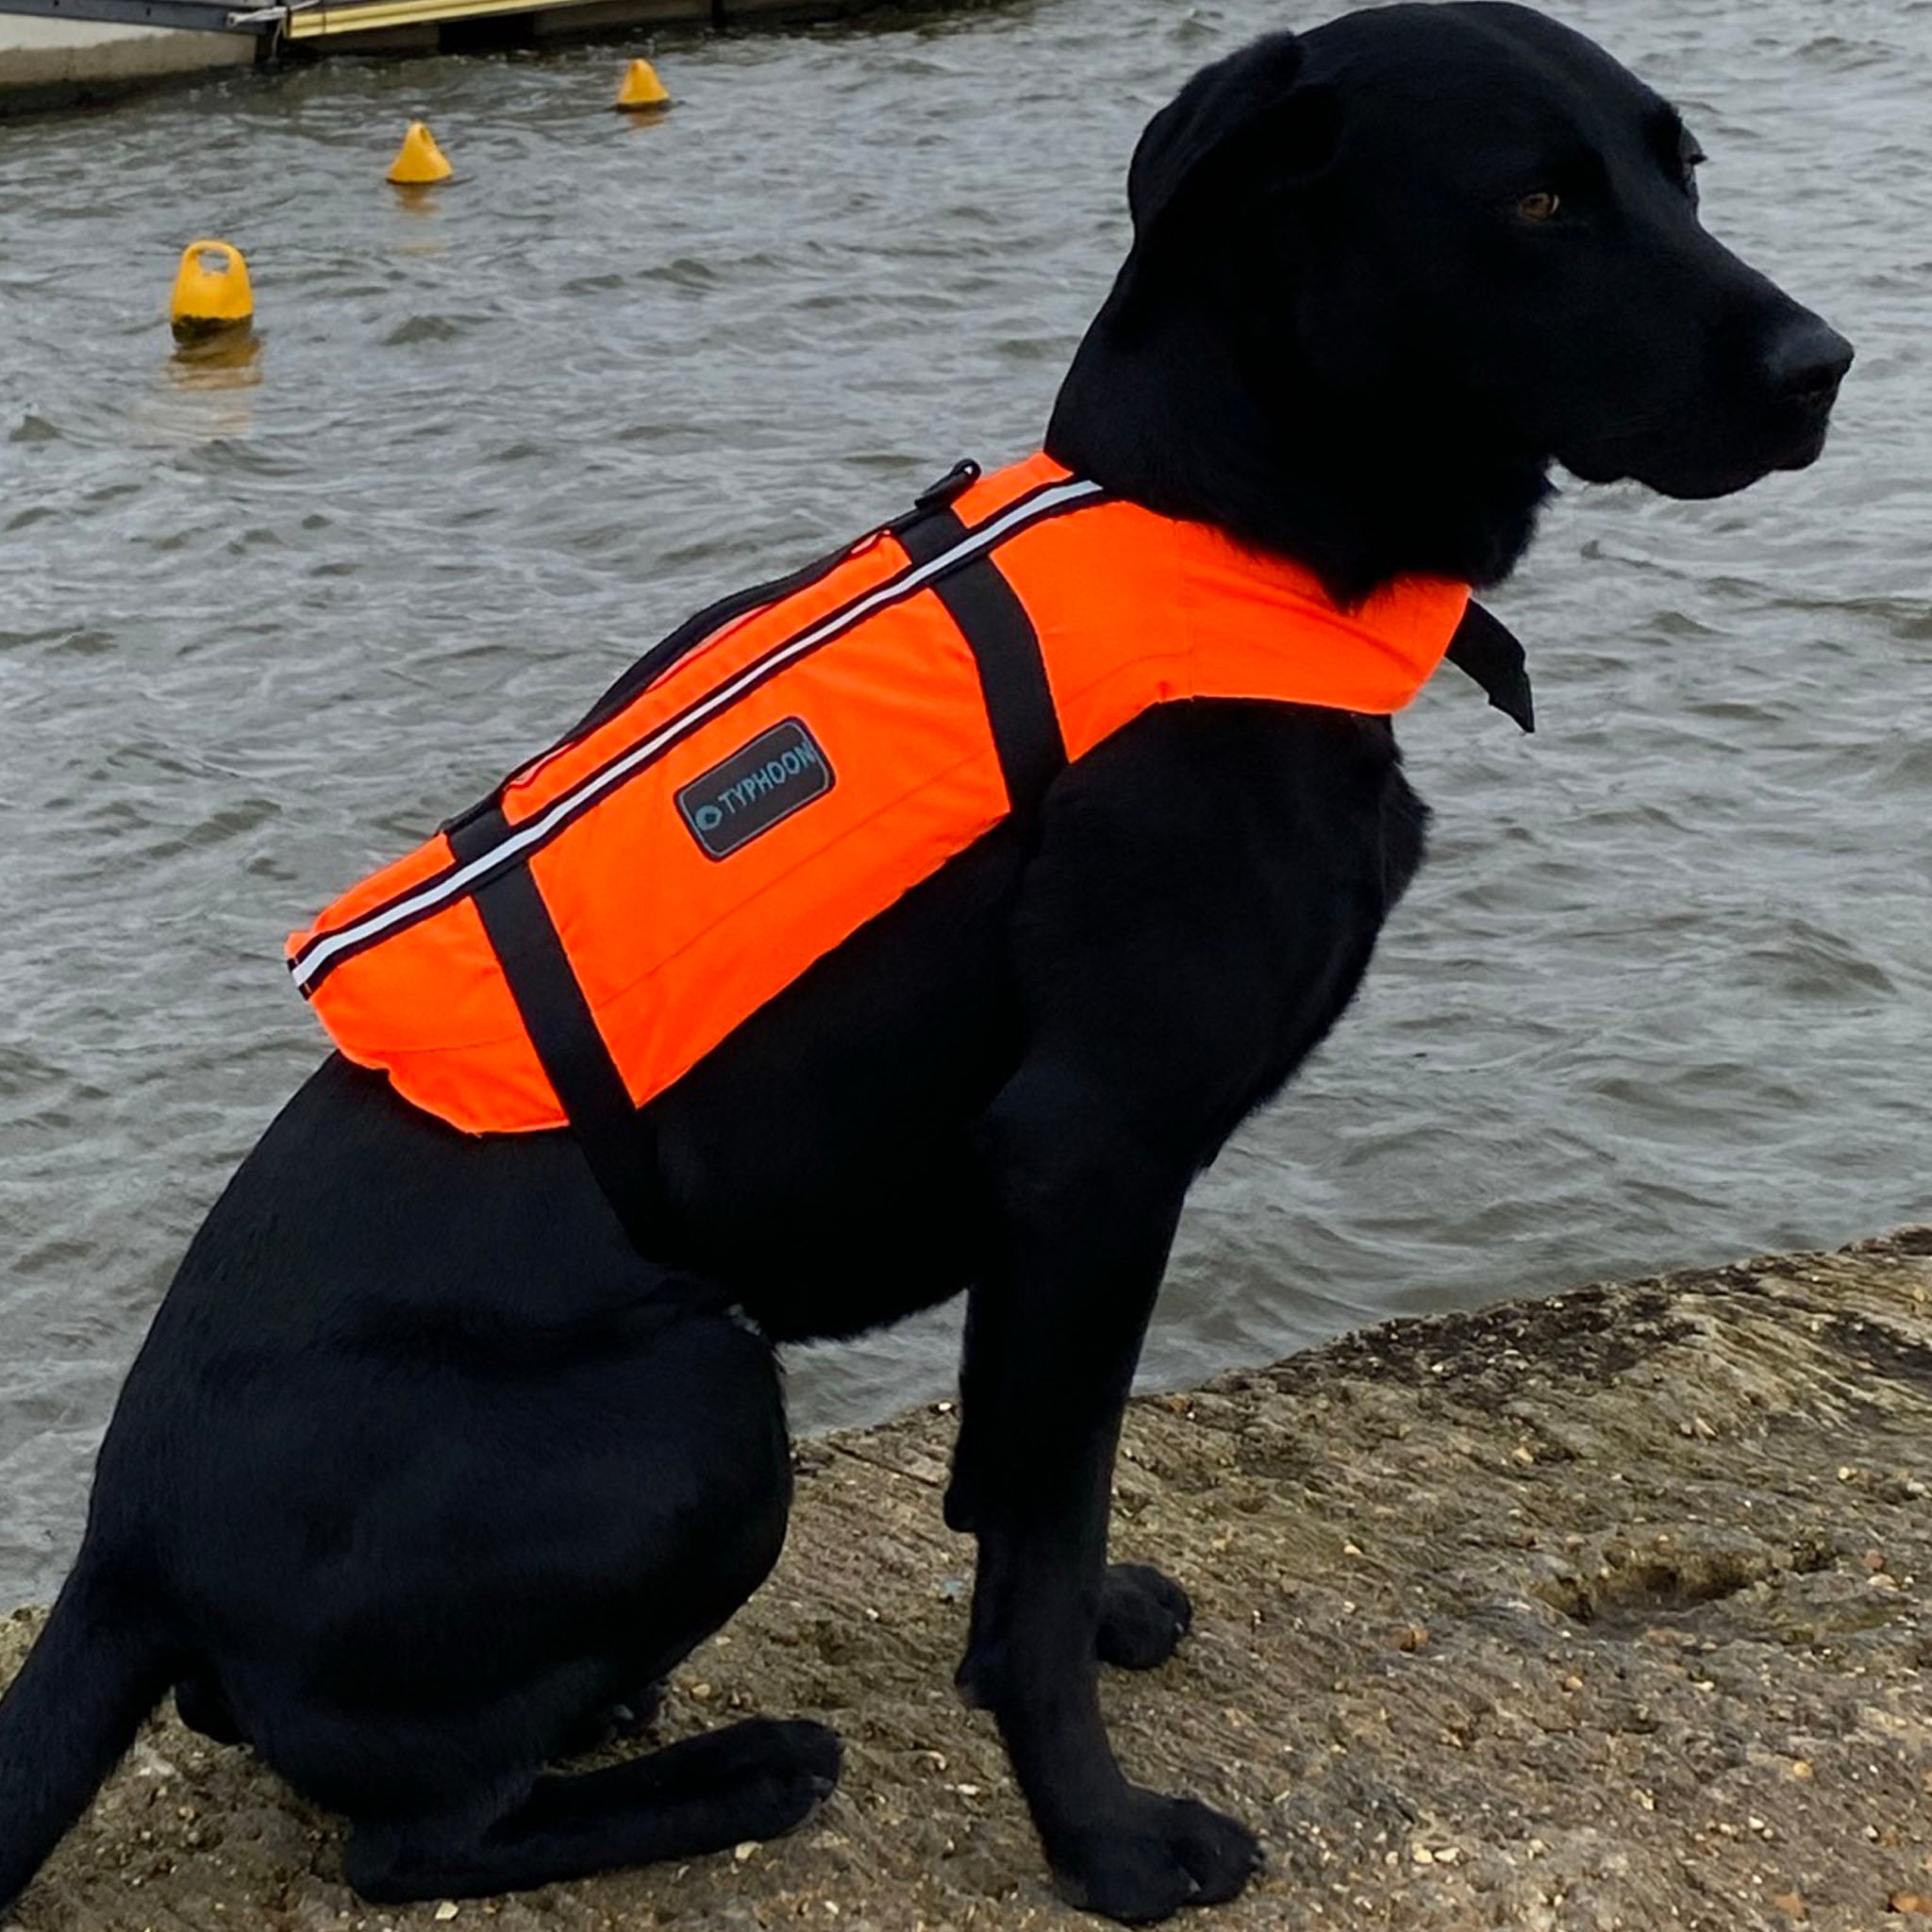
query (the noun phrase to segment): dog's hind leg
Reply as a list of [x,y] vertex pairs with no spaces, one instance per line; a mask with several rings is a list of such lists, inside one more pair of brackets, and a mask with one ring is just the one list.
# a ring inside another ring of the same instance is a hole
[[544,1765],[591,1742],[737,1610],[768,1574],[783,1541],[791,1485],[781,1391],[771,1347],[698,1282],[638,1274],[632,1306],[548,1331],[533,1321],[497,1335],[479,1323],[391,1324],[388,1377],[352,1382],[331,1361],[307,1371],[327,1393],[353,1387],[355,1400],[312,1400],[283,1481],[261,1481],[231,1503],[219,1574],[221,1621],[197,1632],[239,1719],[265,1762],[306,1796],[352,1821],[351,1882],[375,1898],[488,1893],[655,1859],[685,1857],[791,1829],[836,1778],[839,1747],[822,1726],[771,1722],[740,1726],[580,1776],[544,1774]]
[[841,1750],[835,1734],[815,1723],[752,1720],[684,1740],[617,1767],[574,1776],[547,1776],[500,1816],[463,1815],[405,1822],[360,1823],[354,1829],[344,1862],[349,1882],[364,1898],[384,1903],[514,1891],[622,1867],[699,1856],[743,1842],[776,1838],[800,1824],[837,1785]]

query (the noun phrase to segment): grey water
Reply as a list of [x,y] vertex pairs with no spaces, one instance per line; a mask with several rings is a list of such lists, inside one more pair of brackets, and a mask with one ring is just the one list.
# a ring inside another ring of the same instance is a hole
[[[77,1540],[91,1459],[121,1374],[198,1218],[322,1046],[278,960],[283,934],[553,736],[638,651],[713,595],[788,568],[883,518],[962,453],[1001,460],[1033,449],[1062,368],[1125,244],[1123,173],[1139,127],[1192,69],[1264,28],[1324,17],[1300,0],[1020,0],[949,15],[655,45],[679,106],[643,125],[605,111],[630,44],[245,75],[96,111],[0,125],[0,1604],[51,1588]],[[1820,466],[1705,506],[1572,486],[1498,607],[1531,648],[1543,729],[1527,740],[1447,673],[1403,726],[1413,775],[1438,810],[1432,864],[1391,927],[1359,1004],[1287,1096],[1247,1126],[1196,1190],[1144,1366],[1156,1385],[1279,1356],[1353,1324],[1621,1274],[1843,1239],[1932,1213],[1928,1079],[1932,468],[1932,4],[1919,0],[1553,0],[1682,105],[1707,149],[1706,215],[1713,228],[1849,333],[1861,352]],[[949,1387],[950,1316],[791,1362],[800,1425],[871,1419]],[[246,367],[195,368],[171,360],[164,303],[179,249],[201,234],[236,242],[253,265],[261,351]],[[432,197],[405,203],[380,178],[405,122],[426,117],[460,172]]]

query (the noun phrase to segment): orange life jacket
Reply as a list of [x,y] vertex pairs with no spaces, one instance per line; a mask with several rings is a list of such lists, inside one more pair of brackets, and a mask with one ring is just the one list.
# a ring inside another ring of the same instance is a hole
[[344,1056],[385,1073],[404,1097],[474,1133],[577,1126],[593,1136],[665,1090],[822,957],[1016,809],[1030,809],[1058,773],[1155,704],[1200,698],[1263,699],[1391,714],[1407,704],[1437,667],[1472,607],[1461,584],[1407,578],[1344,612],[1302,566],[1249,552],[1209,526],[1171,519],[1121,501],[1041,456],[986,477],[964,464],[905,517],[815,568],[704,612],[634,667],[577,728],[433,838],[341,897],[287,945],[291,971]]

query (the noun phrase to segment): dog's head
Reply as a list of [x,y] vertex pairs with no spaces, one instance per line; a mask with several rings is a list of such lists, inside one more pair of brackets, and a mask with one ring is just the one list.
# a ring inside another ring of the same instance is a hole
[[[1273,35],[1200,74],[1145,131],[1129,175],[1135,246],[1056,414],[1054,438],[1134,462],[1124,438],[1092,425],[1112,405],[1181,451],[1155,459],[1157,486],[1215,458],[1259,484],[1268,471],[1293,503],[1288,524],[1322,523],[1312,464],[1357,519],[1391,518],[1368,561],[1347,559],[1335,573],[1353,586],[1393,568],[1444,568],[1488,581],[1515,560],[1554,458],[1591,482],[1630,476],[1674,496],[1715,496],[1815,459],[1852,350],[1842,338],[1716,242],[1698,219],[1695,138],[1670,105],[1588,40],[1523,6],[1391,6],[1347,16],[1302,36]],[[1427,530],[1427,500],[1459,492],[1495,500],[1468,528]]]

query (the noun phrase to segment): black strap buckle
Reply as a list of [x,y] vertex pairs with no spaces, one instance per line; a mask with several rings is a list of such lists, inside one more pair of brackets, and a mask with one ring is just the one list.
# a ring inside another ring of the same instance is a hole
[[457,839],[487,814],[495,811],[499,808],[504,786],[500,784],[471,806],[443,821],[439,828],[446,837]]

